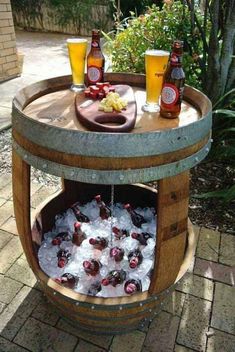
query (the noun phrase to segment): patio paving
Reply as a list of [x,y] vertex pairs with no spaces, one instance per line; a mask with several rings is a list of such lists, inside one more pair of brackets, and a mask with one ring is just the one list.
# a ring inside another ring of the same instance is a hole
[[[53,352],[186,352],[194,351],[203,352],[235,352],[235,292],[234,288],[235,274],[235,236],[203,228],[195,227],[195,231],[199,233],[199,239],[196,253],[196,257],[184,279],[173,294],[169,298],[162,311],[147,327],[121,336],[100,336],[85,332],[68,324],[47,302],[41,291],[31,270],[28,265],[20,243],[15,222],[13,207],[11,178],[11,174],[2,174],[0,178],[0,333],[0,352],[40,352],[44,351]],[[0,84],[0,130],[11,124],[11,105],[12,99],[18,89],[41,79],[62,75],[70,73],[65,40],[68,36],[57,34],[16,32],[18,50],[25,54],[23,76]],[[57,191],[57,187],[47,187],[32,181],[31,188],[31,212],[33,217],[37,206],[43,200]]]
[[[124,335],[112,336],[100,336],[85,332],[68,324],[47,302],[40,289],[23,253],[16,227],[13,209],[11,186],[11,175],[0,175],[0,331],[0,352],[21,352],[26,351],[39,352],[43,351],[84,352],[185,352],[193,351],[204,352],[235,352],[235,302],[234,298],[235,260],[234,256],[235,242],[235,237],[225,233],[221,233],[204,228],[194,227],[199,234],[199,238],[195,262],[175,292],[170,296],[161,313],[152,321],[148,327]],[[39,201],[56,192],[57,188],[32,183],[32,217]],[[216,250],[217,255],[212,255],[211,248]]]

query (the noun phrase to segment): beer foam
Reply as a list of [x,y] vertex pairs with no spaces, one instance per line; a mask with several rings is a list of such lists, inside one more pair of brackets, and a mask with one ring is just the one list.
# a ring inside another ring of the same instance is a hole
[[162,50],[152,49],[148,49],[147,51],[146,49],[145,55],[160,56],[169,56],[169,52]]
[[87,42],[87,39],[83,38],[69,38],[68,40],[67,38],[67,43],[82,43]]

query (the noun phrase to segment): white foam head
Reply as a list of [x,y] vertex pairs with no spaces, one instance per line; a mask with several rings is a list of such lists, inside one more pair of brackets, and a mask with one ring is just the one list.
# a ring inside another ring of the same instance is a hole
[[67,41],[67,43],[73,43],[74,44],[79,43],[83,43],[87,42],[87,39],[83,38],[68,38]]
[[147,51],[146,49],[145,55],[160,56],[169,56],[169,52],[162,50],[152,49],[148,49]]

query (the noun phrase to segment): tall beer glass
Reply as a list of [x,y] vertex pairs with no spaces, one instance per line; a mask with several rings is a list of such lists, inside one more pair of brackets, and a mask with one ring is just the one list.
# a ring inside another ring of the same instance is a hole
[[141,108],[145,111],[150,112],[157,112],[160,110],[159,103],[159,99],[161,92],[162,87],[163,75],[166,69],[169,56],[169,52],[161,50],[150,50],[150,49],[145,52],[145,59],[146,81],[146,104]]
[[78,92],[83,91],[85,88],[84,81],[85,63],[87,47],[87,40],[82,38],[70,38],[72,39],[67,39],[67,44],[69,55],[71,69],[72,73],[73,83],[71,87],[72,91]]

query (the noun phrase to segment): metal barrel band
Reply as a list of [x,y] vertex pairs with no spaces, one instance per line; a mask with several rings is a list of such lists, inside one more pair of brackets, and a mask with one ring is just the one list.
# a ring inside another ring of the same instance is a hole
[[126,170],[95,170],[70,167],[37,157],[25,150],[13,140],[13,147],[20,156],[29,164],[36,168],[51,174],[71,180],[94,184],[129,184],[141,182],[148,182],[176,175],[185,171],[193,167],[206,157],[209,151],[211,143],[210,138],[201,150],[196,153],[182,160],[168,164],[144,169]]

